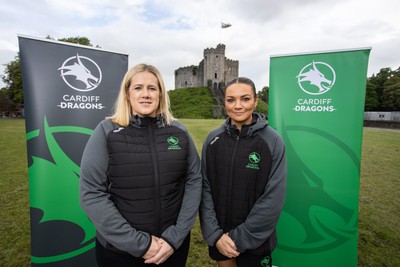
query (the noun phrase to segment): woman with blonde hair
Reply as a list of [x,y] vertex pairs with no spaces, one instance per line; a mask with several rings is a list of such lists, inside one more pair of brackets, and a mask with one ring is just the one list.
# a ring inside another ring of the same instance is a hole
[[80,193],[81,205],[97,229],[96,258],[99,267],[118,266],[150,266],[154,264],[164,266],[185,267],[190,241],[190,231],[194,223],[200,201],[202,183],[199,159],[193,141],[184,126],[174,119],[170,111],[168,95],[160,72],[152,65],[140,64],[128,70],[123,79],[113,115],[100,122],[90,138],[84,151],[81,164],[80,185]]
[[171,124],[174,119],[169,108],[170,106],[168,94],[166,91],[164,83],[161,74],[158,69],[151,65],[143,64],[139,64],[134,67],[128,70],[123,79],[118,97],[116,102],[114,114],[108,118],[119,125],[126,126],[129,124],[132,114],[132,109],[129,98],[129,89],[131,82],[132,77],[139,73],[146,72],[154,75],[158,82],[160,92],[159,101],[159,105],[155,111],[158,114],[162,114],[166,123]]

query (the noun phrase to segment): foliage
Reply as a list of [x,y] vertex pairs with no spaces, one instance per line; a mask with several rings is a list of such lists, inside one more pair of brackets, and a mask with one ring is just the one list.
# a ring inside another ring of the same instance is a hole
[[396,76],[391,77],[385,82],[384,87],[382,99],[382,103],[384,107],[389,110],[398,111],[400,110],[400,75]]
[[79,37],[74,37],[64,38],[58,39],[58,41],[62,41],[72,43],[84,45],[92,47],[93,46],[90,41],[87,37],[81,37],[77,36]]
[[15,105],[12,100],[8,97],[6,90],[0,90],[0,116],[2,116],[1,112],[11,112],[15,109]]
[[268,111],[269,93],[269,88],[268,86],[264,86],[257,94],[258,98],[258,103],[255,111],[259,113],[263,114],[267,116],[268,115]]
[[[400,266],[400,259],[398,255],[400,240],[400,233],[398,229],[398,219],[400,215],[400,201],[398,191],[398,187],[400,179],[400,166],[398,162],[400,154],[400,143],[399,132],[376,129],[364,128],[361,170],[360,187],[359,230],[358,266],[366,267],[383,266]],[[0,266],[30,266],[29,194],[28,189],[25,126],[23,119],[0,119],[0,173],[0,229]],[[209,258],[207,246],[202,238],[198,219],[192,231],[191,244],[187,266],[194,267],[209,267],[217,265]],[[221,124],[224,120],[200,120],[182,119],[181,121],[188,129],[195,143],[198,153],[201,154],[201,146],[208,132]]]
[[365,111],[372,111],[377,110],[377,109],[379,106],[379,100],[377,94],[376,85],[375,85],[369,80],[367,80],[366,88],[365,105]]
[[[209,88],[205,87],[199,87],[195,88],[181,88],[169,91],[169,95],[171,104],[171,109],[175,117],[180,118],[210,119],[214,118],[213,110],[218,108]],[[255,111],[267,115],[268,113],[268,105],[263,101],[259,98],[258,104]],[[223,107],[219,107],[219,109],[223,109]]]
[[398,106],[400,91],[400,68],[394,71],[389,68],[382,68],[379,73],[370,77],[367,82],[367,90],[366,95],[365,110],[378,111],[399,111],[399,104]]
[[6,64],[4,64],[5,69],[5,73],[2,77],[2,79],[6,86],[4,91],[6,94],[14,103],[23,104],[22,78],[20,64],[19,53],[13,60]]
[[269,103],[269,88],[268,86],[264,86],[257,94],[258,98],[264,101],[265,103]]
[[[75,37],[61,38],[57,40],[59,41],[71,43],[80,44],[81,45],[93,47],[93,44],[91,44],[91,40],[86,37],[77,36]],[[47,35],[46,39],[54,40],[54,38],[49,35]],[[102,48],[98,45],[96,45],[96,48]]]
[[379,100],[381,100],[383,94],[383,90],[384,84],[389,77],[391,76],[391,72],[392,72],[391,68],[382,68],[380,71],[376,76],[374,74],[369,80],[376,86],[376,90],[377,94]]
[[268,114],[268,104],[263,101],[263,100],[259,98],[258,101],[257,107],[256,107],[255,111],[259,113],[263,114],[267,116]]
[[169,91],[170,102],[172,111],[174,116],[178,118],[213,118],[213,109],[215,102],[213,98],[210,90],[206,87],[198,87],[196,88],[181,88]]

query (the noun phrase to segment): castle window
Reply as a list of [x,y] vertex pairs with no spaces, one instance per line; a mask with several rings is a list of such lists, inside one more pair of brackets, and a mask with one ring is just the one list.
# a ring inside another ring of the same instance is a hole
[[216,55],[216,58],[218,58],[218,55]]
[[217,73],[215,73],[215,79],[217,79]]

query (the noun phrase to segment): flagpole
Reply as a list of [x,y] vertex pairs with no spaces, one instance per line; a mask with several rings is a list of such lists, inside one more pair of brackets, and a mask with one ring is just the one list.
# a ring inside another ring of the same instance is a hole
[[222,29],[230,27],[232,25],[229,23],[225,23],[221,22],[220,31],[220,45],[222,42]]
[[220,26],[220,39],[219,44],[221,44],[222,34],[222,26]]

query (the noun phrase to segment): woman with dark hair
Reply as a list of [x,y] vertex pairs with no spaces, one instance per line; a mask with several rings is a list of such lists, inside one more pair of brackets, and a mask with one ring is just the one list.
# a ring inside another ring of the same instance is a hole
[[168,96],[160,72],[152,65],[140,64],[128,70],[123,79],[113,115],[102,121],[95,129],[87,144],[82,157],[80,179],[80,195],[81,205],[97,230],[96,255],[98,267],[127,267],[159,265],[173,267],[185,267],[190,241],[190,231],[194,223],[201,198],[201,190],[202,182],[199,158],[193,142],[185,127],[173,118],[170,112]]
[[203,236],[209,247],[209,254],[212,259],[216,260],[219,267],[235,267],[272,266],[271,254],[277,243],[276,226],[284,203],[286,186],[286,169],[285,146],[279,134],[267,124],[265,116],[254,112],[258,101],[254,83],[249,79],[242,76],[229,82],[226,87],[225,94],[225,107],[228,118],[222,126],[210,132],[203,146],[202,153],[203,190],[200,208],[200,219]]

